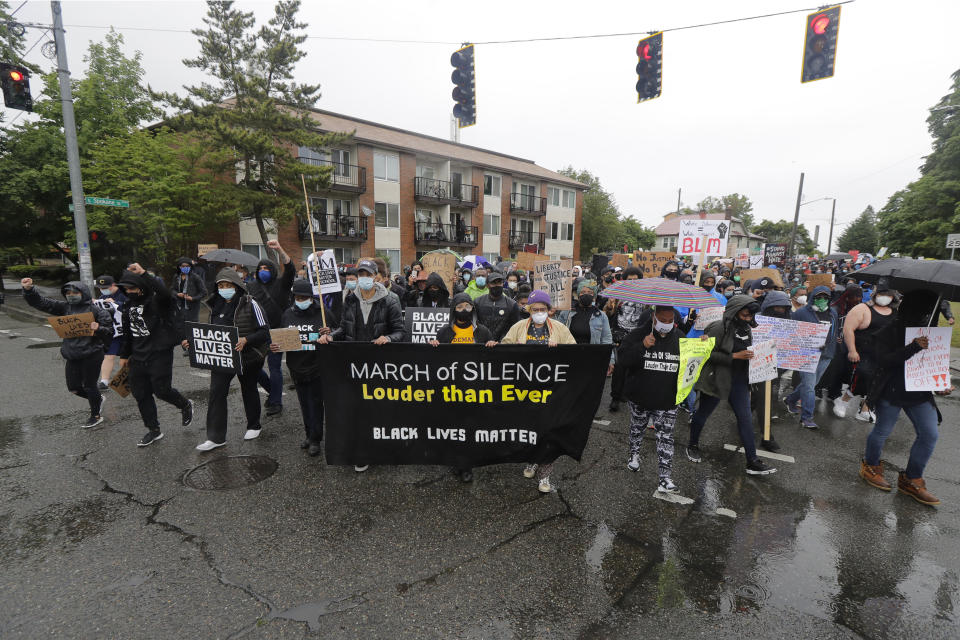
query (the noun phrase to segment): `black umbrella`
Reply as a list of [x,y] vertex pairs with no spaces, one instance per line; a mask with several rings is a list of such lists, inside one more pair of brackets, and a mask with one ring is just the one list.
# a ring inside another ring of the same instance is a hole
[[830,260],[843,260],[850,259],[853,257],[848,253],[831,253],[824,258]]
[[209,262],[221,262],[233,264],[238,264],[246,266],[255,266],[259,263],[260,258],[252,254],[242,251],[234,249],[217,249],[204,254],[202,258]]
[[875,283],[882,278],[886,278],[891,288],[903,292],[922,289],[929,290],[950,301],[960,301],[960,261],[950,260],[915,260],[911,258],[890,258],[849,274],[865,282]]

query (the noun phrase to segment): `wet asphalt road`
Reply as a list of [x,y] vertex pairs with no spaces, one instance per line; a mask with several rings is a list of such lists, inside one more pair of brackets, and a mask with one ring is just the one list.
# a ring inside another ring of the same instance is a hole
[[[288,389],[282,416],[265,419],[262,437],[243,443],[239,392],[230,398],[231,424],[227,447],[203,456],[192,448],[203,439],[206,379],[177,356],[174,383],[198,404],[194,426],[182,429],[176,409],[161,405],[165,439],[141,451],[134,445],[143,433],[134,402],[109,393],[104,426],[83,432],[86,403],[67,394],[53,330],[0,315],[0,638],[121,638],[672,638],[677,637],[960,638],[960,479],[957,399],[940,401],[945,420],[927,475],[928,486],[944,503],[938,508],[925,507],[902,495],[882,493],[863,484],[855,474],[868,425],[819,413],[820,431],[804,431],[793,422],[776,426],[774,434],[795,463],[773,461],[781,472],[762,480],[744,476],[742,455],[723,449],[737,437],[731,412],[719,409],[703,434],[704,464],[675,459],[674,478],[690,505],[654,499],[656,457],[649,432],[640,473],[626,470],[627,415],[601,412],[581,463],[562,458],[553,476],[559,490],[542,496],[515,464],[477,469],[475,482],[464,485],[446,469],[434,467],[380,467],[361,475],[308,457],[298,448],[302,430],[294,393]],[[198,491],[183,485],[182,475],[203,461],[234,455],[265,455],[280,463],[275,473],[261,483],[226,491]],[[905,464],[913,428],[902,420],[887,445],[888,481]],[[677,445],[687,442],[687,417],[678,422]]]

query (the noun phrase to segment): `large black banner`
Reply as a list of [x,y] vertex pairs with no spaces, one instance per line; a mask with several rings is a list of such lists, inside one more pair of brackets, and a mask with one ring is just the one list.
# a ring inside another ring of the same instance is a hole
[[603,393],[611,345],[565,345],[554,347],[503,345],[490,348],[479,345],[441,345],[437,347],[409,344],[376,345],[351,343],[325,345],[323,380],[326,426],[325,444],[327,464],[437,464],[464,468],[508,462],[548,462],[563,454],[579,460]]

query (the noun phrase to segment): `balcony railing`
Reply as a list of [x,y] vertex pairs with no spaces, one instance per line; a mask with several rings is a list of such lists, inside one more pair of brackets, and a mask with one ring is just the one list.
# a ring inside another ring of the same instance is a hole
[[[298,157],[299,161],[313,166],[326,167],[332,167],[333,169],[330,175],[329,185],[326,189],[356,193],[364,193],[366,189],[366,168],[356,165],[342,163],[324,159],[304,157]],[[318,186],[315,190],[320,190]]]
[[443,246],[477,246],[479,237],[477,226],[466,226],[458,229],[458,225],[426,222],[415,222],[415,242],[422,245]]
[[416,201],[449,204],[455,206],[476,207],[479,202],[479,187],[467,184],[459,184],[448,181],[418,177],[415,180],[415,197]]
[[[314,236],[318,239],[336,240],[352,242],[364,242],[367,238],[367,224],[368,218],[364,216],[344,216],[313,214],[312,219]],[[310,229],[306,221],[301,218],[299,228],[300,240],[309,238]]]
[[511,193],[511,197],[510,206],[511,212],[517,212],[528,215],[537,216],[546,215],[546,198],[539,197],[520,193]]
[[536,247],[538,252],[543,252],[545,248],[545,234],[539,232],[517,231],[511,231],[508,238],[508,245],[510,249],[525,250],[528,248]]

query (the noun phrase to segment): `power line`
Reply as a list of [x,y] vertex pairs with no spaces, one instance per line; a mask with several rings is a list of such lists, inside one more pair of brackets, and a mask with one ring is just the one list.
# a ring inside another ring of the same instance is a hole
[[27,4],[28,0],[24,0],[10,15],[11,20],[19,11],[21,9]]

